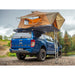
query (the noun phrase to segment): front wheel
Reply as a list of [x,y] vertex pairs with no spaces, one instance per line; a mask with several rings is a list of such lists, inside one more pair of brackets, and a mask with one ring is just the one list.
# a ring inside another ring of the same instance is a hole
[[37,59],[41,61],[44,61],[46,57],[46,53],[45,49],[41,49],[39,53],[38,54]]
[[21,53],[16,53],[17,58],[20,60],[24,60],[26,56],[27,55],[25,55]]
[[61,59],[62,55],[62,52],[60,51],[59,50],[58,55]]

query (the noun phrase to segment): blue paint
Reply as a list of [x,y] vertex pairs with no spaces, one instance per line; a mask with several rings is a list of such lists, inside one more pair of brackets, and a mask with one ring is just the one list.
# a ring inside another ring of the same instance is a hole
[[[30,54],[33,53],[37,54],[40,50],[42,47],[43,46],[44,46],[46,50],[46,54],[54,54],[55,53],[54,42],[48,41],[44,36],[44,39],[40,39],[40,38],[35,36],[34,31],[32,31],[31,34],[32,35],[31,38],[21,38],[13,39],[12,37],[11,41],[12,40],[11,46],[12,44],[11,50],[10,48],[10,52],[12,52],[12,50],[17,50],[18,52],[19,48],[23,48],[23,50],[29,51]],[[33,47],[31,47],[31,40],[35,40],[35,46]],[[63,47],[61,46],[59,47],[58,48],[58,52],[60,49],[61,48]],[[38,35],[38,34],[37,33],[37,35]],[[41,35],[42,37],[42,34]],[[20,42],[20,40],[21,40],[21,41]]]

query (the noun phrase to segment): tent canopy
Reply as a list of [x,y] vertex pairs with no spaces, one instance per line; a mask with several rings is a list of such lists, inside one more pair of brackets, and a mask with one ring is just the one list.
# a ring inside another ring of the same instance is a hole
[[[28,29],[26,30],[30,29],[28,30],[35,29],[42,31],[47,32],[48,32],[56,30],[59,30],[64,22],[66,20],[59,14],[61,13],[55,12],[41,12],[35,11],[30,14],[25,16],[21,16],[20,18],[21,20],[18,27],[20,29]],[[24,24],[25,21],[28,21],[28,24]],[[39,17],[35,19],[34,18],[34,17]],[[32,19],[29,18],[32,17]]]

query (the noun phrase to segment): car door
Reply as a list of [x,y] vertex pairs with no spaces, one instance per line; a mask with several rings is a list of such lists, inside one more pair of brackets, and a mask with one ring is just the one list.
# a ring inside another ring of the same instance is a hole
[[44,37],[46,37],[47,49],[47,54],[54,54],[55,49],[54,48],[54,43],[51,37],[47,36]]

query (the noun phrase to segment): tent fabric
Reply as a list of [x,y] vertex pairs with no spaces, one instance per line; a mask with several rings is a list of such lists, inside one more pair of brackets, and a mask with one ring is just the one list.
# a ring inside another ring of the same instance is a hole
[[[38,12],[38,11],[36,11],[28,15],[25,16],[22,16],[20,18],[21,20],[20,22],[18,28],[24,28],[24,29],[27,29],[28,28],[28,29],[35,28],[36,29],[41,27],[41,28],[44,28],[43,30],[47,31],[47,29],[49,29],[48,32],[49,30],[52,31],[52,30],[50,30],[51,27],[52,27],[52,29],[58,28],[56,30],[60,30],[60,29],[64,22],[66,20],[60,15],[60,13],[57,12]],[[29,17],[37,17],[37,16],[40,17],[38,19],[29,19]],[[25,20],[28,20],[29,24],[27,25],[24,24],[24,22]],[[47,27],[47,29],[43,27]],[[51,24],[52,26],[50,26]],[[49,26],[50,26],[50,27]],[[49,28],[48,27],[49,27]],[[54,27],[54,28],[53,28]]]
[[25,18],[32,17],[41,16],[47,14],[47,12],[43,12],[35,11],[30,14],[23,16],[19,17],[21,18]]
[[[35,21],[35,19],[32,19],[32,22],[30,22],[31,19],[28,20],[29,21],[29,24],[27,25],[24,24],[24,20],[26,20],[27,19],[27,17],[26,18],[25,17],[24,18],[22,17],[20,22],[18,28],[29,28],[29,27],[36,27],[41,25],[49,25],[50,24],[49,21],[46,15],[41,15],[41,16],[39,16],[40,18],[39,17],[37,22],[34,22]],[[30,23],[32,23],[30,24]],[[31,17],[31,16],[30,17]]]

